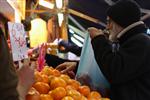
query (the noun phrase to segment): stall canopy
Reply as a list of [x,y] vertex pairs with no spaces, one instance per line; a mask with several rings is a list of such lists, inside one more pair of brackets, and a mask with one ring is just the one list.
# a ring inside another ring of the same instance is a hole
[[[68,30],[71,29],[78,35],[83,38],[81,39],[79,39],[81,43],[83,43],[83,41],[81,41],[84,37],[84,34],[87,28],[90,27],[94,27],[102,29],[104,29],[106,25],[106,11],[109,7],[111,5],[117,1],[119,0],[63,0],[66,2],[68,1],[66,8],[68,9],[63,12],[63,13],[67,13],[68,23]],[[37,17],[42,19],[48,22],[49,19],[54,15],[58,14],[56,9],[42,6],[39,2],[42,1],[46,1],[50,3],[54,4],[55,0],[26,0],[26,8],[25,6],[26,12],[25,21],[22,21],[25,27],[25,30],[28,31],[31,29],[31,25],[30,22]],[[150,29],[150,0],[134,0],[140,5],[142,13],[141,19],[146,23],[147,27],[149,27]],[[10,11],[12,10],[10,6],[7,1],[12,1],[10,0],[0,0],[0,13],[1,13],[11,20],[12,16],[14,16],[14,11]],[[71,31],[67,31],[70,33],[71,33]],[[70,35],[72,35],[74,36],[74,33]],[[150,34],[150,31],[148,31],[149,32]],[[23,0],[19,0],[21,1]],[[72,36],[68,36],[70,37]]]
[[[98,28],[103,28],[105,27],[106,19],[106,9],[111,5],[117,1],[118,0],[67,0],[69,1],[68,8],[72,10],[69,10],[69,22],[70,24],[75,23],[75,22],[79,24],[76,26],[82,26],[79,28],[84,27],[82,28],[87,29],[87,27],[94,26]],[[26,0],[26,11],[32,9],[39,10],[39,12],[33,12],[35,13],[44,20],[47,21],[53,15],[49,12],[41,12],[41,8],[43,11],[43,9],[49,11],[50,9],[45,8],[39,5],[37,5],[38,0]],[[150,0],[134,0],[141,6],[141,10],[143,13],[142,20],[143,18],[146,23],[149,28],[150,26]],[[10,17],[12,13],[8,12],[8,11],[10,7],[6,6],[6,4],[9,5],[7,2],[7,0],[0,0],[0,12],[1,12],[6,16],[9,18],[13,18],[11,17]],[[30,12],[26,12],[26,20],[30,19],[29,13]],[[51,2],[55,0],[44,0]],[[33,8],[31,8],[31,3],[33,6]],[[13,12],[12,10],[11,12]],[[84,18],[81,18],[82,17]]]
[[[104,29],[106,25],[106,11],[109,7],[111,5],[117,1],[118,0],[67,0],[69,1],[68,6],[68,19],[69,24],[68,25],[68,29],[72,29],[77,35],[84,38],[83,34],[84,36],[85,31],[87,28],[92,26],[98,28]],[[144,20],[148,27],[150,27],[150,0],[135,0],[141,7],[142,15],[141,19]],[[53,15],[53,11],[50,11],[48,10],[50,12],[43,12],[39,13],[40,11],[37,13],[38,15],[39,16],[46,21]],[[43,9],[47,10],[48,9],[42,7],[43,6],[37,5],[36,10]],[[37,3],[36,0],[31,0],[34,1],[34,5],[35,7]],[[82,39],[78,39],[82,44],[84,42],[80,40]],[[27,4],[31,2],[30,0],[26,0],[28,1]],[[53,0],[49,0],[50,2]],[[68,36],[71,37],[73,36]],[[70,31],[69,33],[71,33]]]

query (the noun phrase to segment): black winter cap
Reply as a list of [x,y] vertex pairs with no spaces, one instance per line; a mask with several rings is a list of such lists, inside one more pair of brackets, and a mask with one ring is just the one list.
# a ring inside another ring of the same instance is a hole
[[126,27],[131,24],[140,20],[141,14],[140,8],[139,6],[135,1],[131,0],[120,0],[118,1],[107,10],[107,14],[112,20],[118,24],[123,27]]

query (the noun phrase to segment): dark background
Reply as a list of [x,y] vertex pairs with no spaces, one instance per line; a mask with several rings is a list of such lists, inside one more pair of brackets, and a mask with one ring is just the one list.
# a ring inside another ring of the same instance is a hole
[[[106,11],[109,6],[109,3],[118,1],[116,0],[69,0],[69,8],[76,10],[85,14],[94,18],[98,19],[103,22],[106,23]],[[77,20],[83,27],[84,25],[84,28],[91,27],[89,26],[94,26],[98,28],[104,28],[104,27],[98,24],[96,24],[87,20],[81,18],[71,14],[71,16]],[[147,11],[147,13],[149,13],[150,15],[150,0],[135,0],[141,7],[141,9],[143,9]],[[145,20],[144,20],[149,28],[150,26],[150,17],[148,18]],[[147,14],[145,13],[141,14],[143,15]]]

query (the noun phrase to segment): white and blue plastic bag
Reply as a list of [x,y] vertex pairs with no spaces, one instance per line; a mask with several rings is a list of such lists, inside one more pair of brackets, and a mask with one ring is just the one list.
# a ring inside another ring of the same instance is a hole
[[96,62],[94,55],[93,49],[91,43],[91,39],[88,33],[87,32],[82,50],[79,64],[76,76],[76,80],[77,80],[83,84],[88,85],[92,90],[96,90],[100,92],[103,96],[106,96],[108,91],[109,91],[110,86],[108,82],[102,73],[97,63]]

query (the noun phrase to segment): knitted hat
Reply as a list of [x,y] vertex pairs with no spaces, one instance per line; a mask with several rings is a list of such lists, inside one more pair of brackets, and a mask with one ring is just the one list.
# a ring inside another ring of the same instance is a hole
[[107,10],[107,14],[112,20],[118,24],[123,27],[126,27],[131,24],[140,20],[141,14],[140,8],[139,6],[135,1],[131,0],[120,0],[118,1]]

